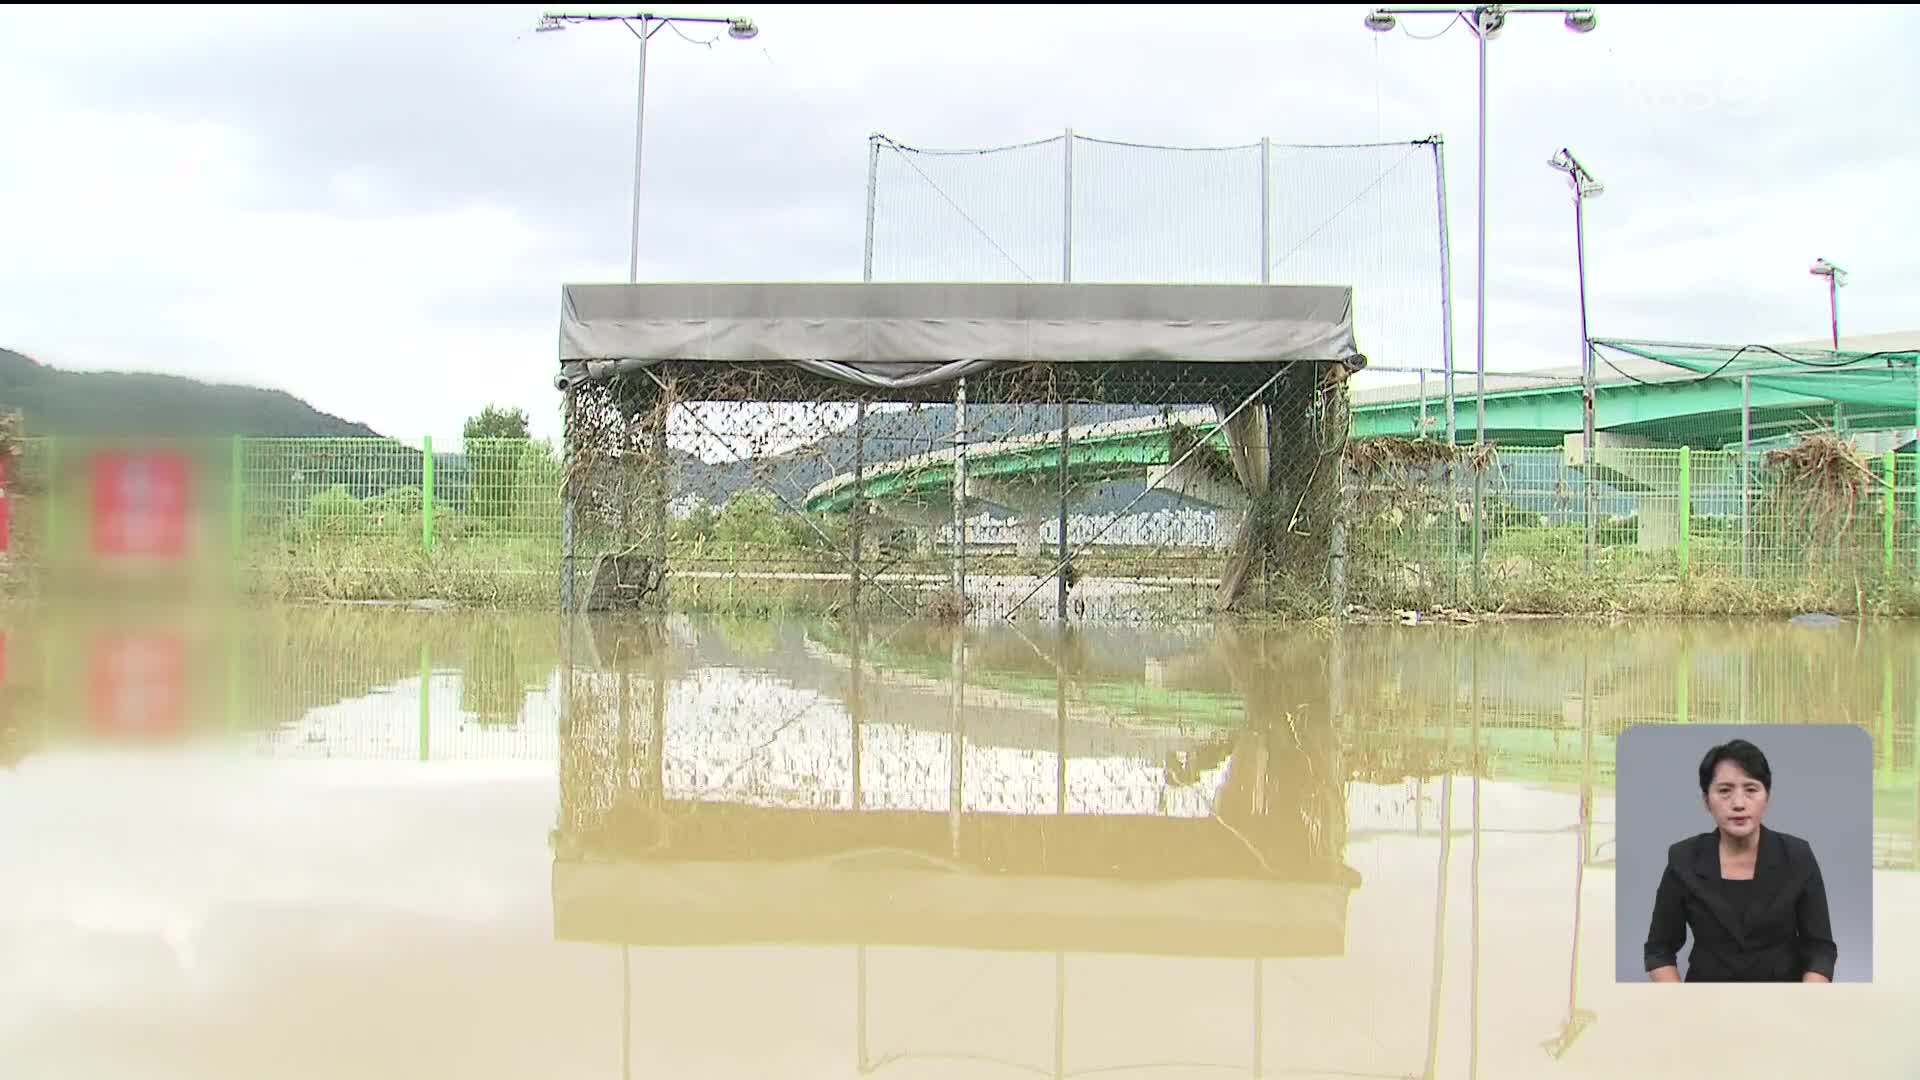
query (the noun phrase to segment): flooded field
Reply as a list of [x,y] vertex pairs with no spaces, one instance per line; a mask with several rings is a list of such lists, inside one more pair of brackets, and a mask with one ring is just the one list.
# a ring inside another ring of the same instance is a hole
[[[8,620],[0,696],[0,1076],[43,1078],[492,1077],[1682,1077],[1766,1068],[1771,1076],[1913,1077],[1920,1066],[1919,996],[1920,629],[1899,624],[1672,623],[1300,628],[1041,628],[700,620],[581,622],[565,633],[553,617],[336,607],[212,615]],[[1630,724],[1743,722],[1853,724],[1871,733],[1874,757],[1873,984],[1714,989],[1614,984],[1614,741]]]

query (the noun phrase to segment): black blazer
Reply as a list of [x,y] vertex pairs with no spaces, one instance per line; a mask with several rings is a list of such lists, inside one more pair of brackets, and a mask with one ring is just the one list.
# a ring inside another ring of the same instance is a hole
[[1762,827],[1749,903],[1743,914],[1724,890],[1719,870],[1717,829],[1670,845],[1666,867],[1659,883],[1644,952],[1645,970],[1675,965],[1690,929],[1693,939],[1687,982],[1799,982],[1808,970],[1832,978],[1837,958],[1824,882],[1810,845],[1802,838]]

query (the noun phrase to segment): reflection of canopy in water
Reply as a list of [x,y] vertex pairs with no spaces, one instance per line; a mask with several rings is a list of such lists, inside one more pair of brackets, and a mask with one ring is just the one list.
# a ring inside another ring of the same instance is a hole
[[611,861],[561,858],[552,869],[555,927],[558,938],[637,945],[854,944],[1213,956],[1337,955],[1344,951],[1347,898],[1359,877],[1337,860],[1260,851],[1260,842],[1214,820],[1134,817],[978,815],[960,819],[958,845],[952,843],[946,814],[848,813],[818,814],[708,804],[667,808],[665,830],[692,829],[691,838],[670,840],[658,854]]

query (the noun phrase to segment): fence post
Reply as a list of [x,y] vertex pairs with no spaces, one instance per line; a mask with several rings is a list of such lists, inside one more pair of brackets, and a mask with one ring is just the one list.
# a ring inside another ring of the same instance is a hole
[[1740,380],[1742,391],[1741,434],[1741,464],[1740,471],[1741,493],[1742,554],[1741,570],[1743,579],[1750,576],[1753,544],[1751,514],[1751,392],[1750,377],[1743,375]]
[[863,493],[864,459],[864,436],[867,412],[867,400],[863,397],[856,402],[854,429],[853,495],[848,532],[852,559],[852,568],[849,574],[849,605],[856,618],[860,612],[862,573],[864,561],[864,521],[866,509]]
[[1882,653],[1882,696],[1879,729],[1874,740],[1878,753],[1878,766],[1875,770],[1876,775],[1883,774],[1890,778],[1894,768],[1894,726],[1895,690],[1892,652],[1884,647]]
[[227,734],[232,735],[238,728],[240,688],[240,635],[231,630],[225,635],[226,657],[225,717]]
[[1260,240],[1260,270],[1259,279],[1262,284],[1269,284],[1271,280],[1271,145],[1269,137],[1262,137],[1260,144],[1259,178],[1260,192],[1259,216],[1261,233]]
[[[570,381],[563,392],[561,475],[561,551],[560,598],[562,613],[570,620],[576,613],[576,577],[575,573],[576,523],[576,481],[574,467],[577,462],[573,438],[576,433],[575,415],[577,391]],[[567,631],[570,644],[571,627],[569,622]]]
[[1675,716],[1677,724],[1685,724],[1689,722],[1690,708],[1691,657],[1688,647],[1683,644],[1676,663],[1674,688],[1675,692]]
[[44,442],[46,487],[44,498],[44,534],[42,558],[50,561],[60,550],[60,512],[66,496],[66,487],[61,482],[57,436],[47,435]]
[[424,550],[430,552],[433,547],[434,483],[434,454],[431,436],[425,436],[423,441],[422,488],[422,537]]
[[[1060,406],[1060,441],[1058,457],[1060,492],[1057,514],[1059,533],[1056,544],[1056,555],[1060,566],[1055,574],[1056,625],[1065,625],[1069,595],[1066,561],[1068,557],[1068,492],[1069,458],[1068,432],[1070,419],[1070,410],[1065,393],[1059,393],[1057,377],[1054,383]],[[1074,172],[1076,140],[1073,129],[1069,126],[1064,133],[1063,166],[1063,206],[1062,283],[1071,283],[1073,279]]]
[[1060,491],[1057,513],[1058,533],[1056,544],[1056,556],[1060,567],[1056,575],[1056,622],[1061,625],[1066,623],[1069,598],[1068,575],[1068,550],[1070,471],[1070,450],[1069,446],[1070,408],[1065,391],[1060,390],[1057,378],[1055,384],[1060,410],[1060,443],[1058,459],[1058,468]]
[[430,691],[431,669],[430,644],[423,640],[420,650],[420,682],[418,706],[418,760],[425,762],[430,758]]
[[1073,176],[1075,141],[1074,131],[1070,126],[1064,132],[1063,187],[1062,283],[1072,282],[1073,221]]
[[1897,509],[1896,484],[1897,478],[1895,453],[1890,449],[1883,454],[1882,463],[1886,483],[1884,495],[1883,518],[1883,554],[1884,572],[1890,581],[1894,570]]
[[1329,557],[1331,604],[1331,617],[1337,623],[1345,620],[1348,603],[1348,546],[1350,477],[1344,462],[1336,465],[1336,483],[1335,502],[1331,525]]
[[950,580],[956,598],[964,599],[966,587],[966,518],[964,509],[967,481],[966,379],[962,377],[956,381],[955,396],[954,431],[955,454],[952,472],[952,524],[954,531]]
[[1423,368],[1418,372],[1418,392],[1419,396],[1418,411],[1417,438],[1422,439],[1428,438],[1428,415],[1427,369]]
[[863,282],[873,281],[873,264],[878,165],[880,149],[880,136],[876,133],[869,136],[869,150],[865,214],[865,226],[863,248]]
[[[1432,147],[1435,167],[1440,281],[1440,304],[1442,327],[1443,399],[1446,440],[1451,452],[1457,445],[1457,437],[1451,282],[1451,266],[1444,163],[1444,138],[1436,133],[1427,140]],[[1458,603],[1458,530],[1450,524],[1448,531],[1448,561],[1451,598]],[[1457,512],[1459,497],[1456,470],[1448,468],[1449,522]]]
[[1690,573],[1691,497],[1690,448],[1683,446],[1679,452],[1679,485],[1677,514],[1678,518],[1678,545],[1683,579]]
[[670,524],[670,465],[668,436],[674,401],[674,382],[670,379],[662,389],[657,411],[657,419],[651,434],[653,472],[650,514],[652,521],[652,538],[653,569],[657,579],[656,598],[663,614],[669,609],[668,546],[668,531]]
[[243,548],[245,528],[244,508],[245,504],[244,479],[244,436],[235,435],[230,438],[230,468],[229,501],[231,557],[236,577],[239,570],[239,557]]

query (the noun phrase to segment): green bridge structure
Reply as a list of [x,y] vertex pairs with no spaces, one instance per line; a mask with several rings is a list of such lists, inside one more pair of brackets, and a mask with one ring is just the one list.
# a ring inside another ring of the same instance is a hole
[[[1636,451],[1672,449],[1756,451],[1788,443],[1796,434],[1822,427],[1846,431],[1866,453],[1911,452],[1920,415],[1914,335],[1887,335],[1907,347],[1840,351],[1795,347],[1723,346],[1596,340],[1594,477],[1620,492],[1659,491],[1667,464]],[[1229,445],[1214,407],[1067,428],[1067,500],[1102,483],[1125,479],[1231,515],[1245,503],[1240,485],[1179,450],[1201,436],[1222,456]],[[1557,467],[1576,474],[1584,470],[1581,372],[1571,369],[1485,376],[1485,437],[1501,447],[1564,450]],[[1038,547],[1040,530],[1060,514],[1061,431],[1055,430],[966,446],[964,511],[997,506],[1028,526],[1021,547]],[[882,515],[927,528],[952,523],[957,450],[952,447],[865,466],[857,493]],[[1353,391],[1351,437],[1446,438],[1444,382],[1433,373],[1418,382]],[[854,477],[846,471],[816,486],[805,498],[809,511],[846,512],[856,500]],[[1475,377],[1455,372],[1455,442],[1472,442],[1475,436]],[[1696,479],[1704,486],[1717,478],[1703,472]]]

